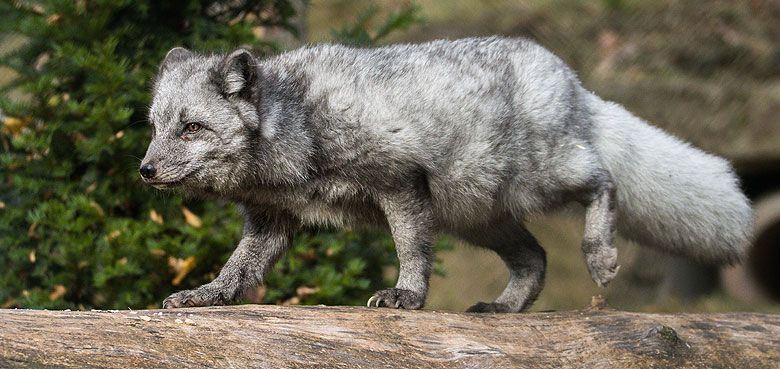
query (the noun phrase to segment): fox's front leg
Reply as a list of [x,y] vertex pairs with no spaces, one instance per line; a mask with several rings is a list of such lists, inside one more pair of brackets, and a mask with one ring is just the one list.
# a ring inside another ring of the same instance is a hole
[[220,272],[219,276],[211,282],[192,290],[186,290],[175,293],[164,300],[163,308],[222,305],[233,303],[245,293],[261,283],[265,275],[288,249],[291,243],[293,224],[293,220],[285,215],[244,207],[245,222],[242,239],[229,259]]
[[430,200],[425,191],[414,189],[386,195],[379,202],[384,212],[393,237],[400,265],[397,283],[395,288],[377,291],[368,301],[368,306],[413,309],[419,309],[424,305],[428,288],[428,283],[432,268],[432,238],[434,223]]

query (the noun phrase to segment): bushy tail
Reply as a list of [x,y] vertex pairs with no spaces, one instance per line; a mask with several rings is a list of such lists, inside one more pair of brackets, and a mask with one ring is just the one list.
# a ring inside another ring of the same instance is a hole
[[701,262],[713,264],[735,263],[743,257],[750,243],[753,219],[750,203],[739,187],[739,181],[729,163],[723,159],[700,151],[637,118],[617,104],[606,102],[589,93],[588,103],[594,115],[595,127],[594,143],[617,188],[617,229],[621,236],[639,243],[690,257]]

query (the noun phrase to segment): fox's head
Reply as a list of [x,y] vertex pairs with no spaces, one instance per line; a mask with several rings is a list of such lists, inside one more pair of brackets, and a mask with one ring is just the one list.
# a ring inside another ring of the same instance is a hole
[[160,67],[154,89],[154,95],[149,114],[149,121],[152,127],[152,139],[140,167],[140,174],[145,182],[158,188],[170,188],[179,186],[193,190],[218,191],[237,185],[251,154],[252,135],[260,129],[258,107],[259,93],[257,89],[258,71],[254,57],[247,50],[237,50],[227,55],[215,56],[204,56],[195,54],[183,48],[174,48],[167,54]]

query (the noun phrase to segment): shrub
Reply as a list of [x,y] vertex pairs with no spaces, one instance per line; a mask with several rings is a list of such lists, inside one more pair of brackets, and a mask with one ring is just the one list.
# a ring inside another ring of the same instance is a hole
[[[0,59],[1,64],[12,71],[13,80],[4,86],[0,102],[4,125],[0,137],[0,266],[0,304],[5,307],[70,308],[141,308],[156,305],[173,290],[195,287],[215,277],[240,237],[241,221],[230,204],[185,199],[175,194],[159,194],[140,183],[136,168],[150,138],[145,116],[150,99],[150,82],[163,55],[173,46],[181,45],[203,51],[228,50],[240,45],[254,49],[259,54],[268,54],[279,49],[273,42],[255,37],[257,27],[279,29],[297,35],[292,21],[296,8],[287,0],[261,1],[46,0],[0,2],[0,42],[20,44]],[[390,238],[378,232],[306,232],[299,235],[291,252],[268,278],[268,289],[263,298],[268,302],[349,304],[362,303],[372,290],[384,287],[387,282],[377,271],[395,263]],[[358,30],[369,25],[365,22],[350,29],[363,45],[376,40]],[[395,18],[381,35],[410,24]],[[413,12],[393,16],[413,17]]]

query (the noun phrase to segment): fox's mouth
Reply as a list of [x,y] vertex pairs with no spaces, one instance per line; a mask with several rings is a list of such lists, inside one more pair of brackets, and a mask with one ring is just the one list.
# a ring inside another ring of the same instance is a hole
[[151,181],[145,182],[148,184],[158,189],[167,189],[171,188],[176,187],[182,184],[182,180],[180,178],[179,180],[169,181]]
[[144,182],[149,185],[158,189],[163,190],[177,187],[182,185],[186,179],[190,177],[198,171],[198,169],[194,169],[177,179],[164,181],[156,180],[148,180],[144,179]]

